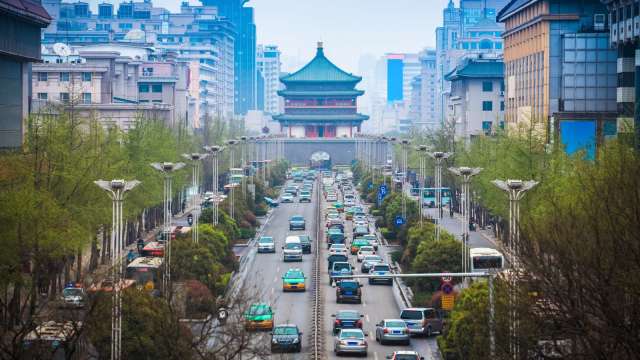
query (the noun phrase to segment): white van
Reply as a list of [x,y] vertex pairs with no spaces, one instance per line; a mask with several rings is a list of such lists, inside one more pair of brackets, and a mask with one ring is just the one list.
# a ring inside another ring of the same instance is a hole
[[285,244],[283,247],[283,261],[287,262],[288,261],[302,261],[303,254],[302,251],[302,245],[300,240],[298,236],[287,236],[285,240]]

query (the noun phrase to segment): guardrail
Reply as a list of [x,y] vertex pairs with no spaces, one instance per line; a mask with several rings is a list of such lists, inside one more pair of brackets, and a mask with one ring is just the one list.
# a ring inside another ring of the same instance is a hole
[[321,267],[320,261],[321,227],[322,221],[320,195],[320,188],[319,181],[316,181],[317,190],[315,191],[316,201],[316,220],[315,224],[316,228],[316,233],[315,256],[313,267],[313,297],[311,342],[312,346],[312,350],[311,359],[318,360],[322,359],[323,345],[322,341],[323,339],[322,312],[321,275],[320,271]]

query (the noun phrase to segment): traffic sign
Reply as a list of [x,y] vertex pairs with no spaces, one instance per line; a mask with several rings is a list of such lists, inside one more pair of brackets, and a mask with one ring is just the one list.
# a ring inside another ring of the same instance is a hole
[[379,194],[382,194],[383,198],[388,192],[388,188],[387,185],[383,184],[384,185],[380,185],[379,190]]
[[187,221],[190,226],[193,225],[193,215],[191,214],[190,213],[187,217]]
[[369,190],[373,188],[373,183],[372,182],[368,182],[368,186],[367,187]]
[[441,305],[443,310],[445,310],[449,311],[453,310],[454,304],[454,295],[450,294],[443,294],[441,297]]
[[404,224],[405,224],[405,219],[401,216],[399,215],[395,217],[395,224],[396,226],[400,226]]

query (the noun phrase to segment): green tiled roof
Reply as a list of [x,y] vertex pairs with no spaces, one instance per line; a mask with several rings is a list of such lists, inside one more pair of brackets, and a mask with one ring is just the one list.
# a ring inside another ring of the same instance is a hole
[[280,80],[285,83],[290,82],[352,82],[356,83],[361,81],[361,77],[353,75],[342,70],[325,57],[322,45],[319,44],[316,55],[308,64],[296,72],[281,77]]
[[294,115],[282,114],[273,116],[274,120],[282,122],[293,121],[355,121],[355,122],[367,120],[369,119],[369,116],[361,114],[341,115]]
[[472,59],[465,61],[459,65],[451,72],[445,76],[445,80],[452,81],[464,78],[500,78],[504,77],[504,62],[501,60],[483,60]]
[[284,96],[360,96],[364,94],[364,91],[360,90],[329,90],[325,91],[317,90],[304,91],[300,90],[301,91],[289,90],[279,90],[277,95]]

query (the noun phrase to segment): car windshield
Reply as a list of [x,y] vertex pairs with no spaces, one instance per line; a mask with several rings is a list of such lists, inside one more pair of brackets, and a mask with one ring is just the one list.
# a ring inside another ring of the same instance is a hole
[[389,321],[385,322],[385,327],[394,328],[402,328],[406,327],[406,325],[404,321]]
[[345,249],[346,247],[346,245],[344,244],[332,244],[331,247],[331,249]]
[[63,296],[67,297],[68,296],[82,296],[82,290],[78,288],[65,288],[63,291]]
[[288,243],[285,245],[285,249],[293,250],[294,249],[299,249],[301,248],[301,244],[299,243]]
[[418,310],[403,310],[401,313],[401,319],[414,320],[421,320],[422,318],[422,312]]
[[274,243],[273,242],[273,238],[269,237],[262,237],[261,239],[260,237],[259,243],[266,244]]
[[273,332],[275,336],[276,335],[297,335],[298,333],[298,331],[296,327],[292,327],[289,326],[285,327],[275,327]]
[[352,289],[356,289],[359,287],[359,283],[354,281],[341,281],[339,285],[342,288],[352,290]]
[[363,246],[360,248],[360,252],[373,252],[374,250],[372,246]]
[[250,308],[249,313],[251,315],[267,315],[271,314],[271,310],[268,306],[260,305],[254,305]]
[[333,264],[333,270],[336,271],[340,271],[344,269],[349,270],[351,270],[350,264],[348,263],[341,262],[337,262]]
[[389,271],[389,266],[387,265],[378,265],[374,266],[374,271]]
[[301,236],[299,236],[300,241],[303,242],[307,243],[310,242],[310,237],[305,235]]
[[378,262],[382,261],[381,257],[376,255],[369,255],[371,256],[366,256],[364,259],[365,262]]
[[286,278],[303,278],[304,276],[302,272],[300,271],[288,271],[285,275]]
[[340,338],[343,339],[360,339],[360,340],[364,339],[364,335],[362,331],[342,330],[340,334]]
[[339,319],[351,320],[358,319],[360,318],[360,314],[356,311],[347,310],[343,311],[340,311],[336,314],[336,318]]
[[304,221],[304,217],[300,216],[293,216],[292,218],[291,216],[291,221]]

